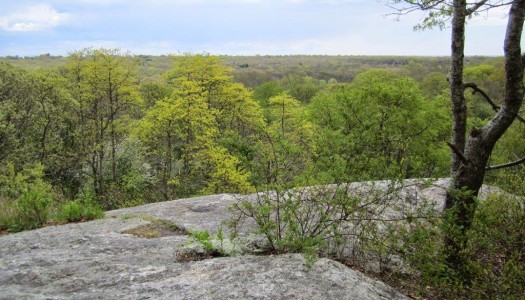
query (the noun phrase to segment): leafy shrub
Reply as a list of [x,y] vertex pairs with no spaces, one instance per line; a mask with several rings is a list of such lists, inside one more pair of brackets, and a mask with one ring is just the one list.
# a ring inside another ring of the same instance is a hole
[[215,251],[215,248],[211,240],[210,235],[208,231],[195,231],[190,234],[191,237],[202,245],[205,251],[211,253]]
[[13,218],[11,223],[9,226],[9,231],[15,232],[25,230],[29,230],[38,228],[44,225],[48,220],[50,207],[53,201],[53,200],[47,192],[47,185],[43,183],[41,184],[35,184],[31,185],[32,189],[23,191],[17,200],[15,210],[16,218]]
[[197,256],[196,258],[210,257],[220,257],[234,255],[236,254],[236,235],[234,234],[230,235],[227,239],[221,226],[216,236],[211,235],[208,231],[194,231],[189,233],[190,238],[192,239],[192,243],[196,242],[203,248],[204,252]]
[[17,232],[39,228],[51,221],[56,221],[60,223],[84,221],[103,217],[103,210],[92,201],[92,197],[88,194],[82,199],[68,202],[59,206],[59,202],[55,200],[57,197],[53,191],[51,185],[44,180],[44,169],[42,165],[38,164],[17,170],[13,164],[7,164],[0,174],[0,230],[6,230],[10,232]]
[[13,221],[13,219],[15,216],[15,207],[13,202],[8,199],[4,197],[0,197],[0,231],[6,231],[9,229],[10,225]]
[[82,201],[69,201],[61,206],[56,214],[55,218],[59,223],[76,222],[86,221],[101,218],[104,216],[104,212],[102,208],[90,201],[80,202]]
[[[387,229],[387,224],[405,216],[401,214],[405,201],[398,194],[402,187],[397,181],[377,185],[373,183],[364,183],[360,185],[345,184],[302,188],[285,190],[279,189],[258,194],[252,198],[248,197],[235,204],[233,209],[239,215],[232,224],[234,228],[240,228],[246,219],[256,223],[260,234],[264,235],[267,241],[268,251],[281,253],[286,252],[304,253],[307,263],[311,265],[317,256],[326,256],[343,260],[361,260],[365,255],[373,255],[380,261],[386,258],[387,254],[384,233]],[[382,214],[387,209],[392,212],[389,216]]]
[[470,294],[478,295],[489,298],[519,299],[525,295],[525,213],[524,200],[510,195],[494,195],[481,203],[474,221],[473,229],[470,233],[467,253],[472,263],[472,271],[476,276],[473,282]]
[[403,234],[402,245],[399,249],[407,263],[417,272],[412,275],[412,281],[420,283],[413,287],[421,297],[453,299],[521,299],[525,293],[525,206],[524,199],[506,194],[491,195],[487,200],[479,202],[472,228],[468,234],[468,242],[463,254],[468,264],[467,270],[469,278],[467,282],[446,267],[443,252],[443,237],[440,222],[432,223],[422,221]]
[[8,163],[0,175],[0,196],[3,208],[5,208],[2,214],[2,220],[0,220],[0,226],[11,232],[16,232],[38,228],[45,224],[48,220],[51,207],[54,203],[54,196],[51,186],[43,180],[43,166],[40,164],[29,166],[19,171],[16,170],[13,164]]

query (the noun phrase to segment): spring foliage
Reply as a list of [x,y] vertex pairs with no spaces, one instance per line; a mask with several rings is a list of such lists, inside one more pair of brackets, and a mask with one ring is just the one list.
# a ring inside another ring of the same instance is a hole
[[[358,181],[448,176],[449,152],[446,143],[450,131],[446,80],[442,72],[422,73],[420,65],[410,64],[397,71],[376,69],[361,72],[349,83],[326,82],[295,74],[274,82],[266,82],[252,91],[234,80],[234,71],[223,64],[221,58],[208,55],[184,55],[172,57],[172,69],[148,81],[138,81],[136,58],[116,50],[87,50],[70,54],[66,66],[57,70],[24,71],[5,63],[0,63],[0,231],[17,231],[37,228],[47,224],[82,221],[101,217],[104,210],[203,194],[273,191],[259,194],[253,201],[240,203],[237,212],[257,223],[274,251],[306,252],[309,258],[339,251],[346,241],[341,226],[350,222],[355,225],[354,238],[377,241],[377,232],[372,225],[373,213],[388,206],[384,199],[374,194],[369,202],[362,202],[366,197],[350,197],[345,183]],[[511,227],[522,222],[521,206],[502,198],[481,204],[468,249],[476,294],[519,291],[523,254],[517,247],[523,240],[521,232],[510,232]],[[410,232],[399,231],[395,238],[404,240],[400,253],[410,255],[407,260],[422,276],[416,279],[434,287],[448,284],[439,255],[440,224],[419,222],[415,218]],[[495,164],[522,157],[523,126],[515,123],[505,135],[491,158]],[[467,68],[464,76],[487,87],[490,95],[499,95],[495,81],[501,82],[502,66],[498,59]],[[488,181],[515,193],[524,194],[520,181],[522,167],[489,174]],[[468,96],[471,127],[484,121],[491,115],[491,108],[474,96]],[[376,243],[365,243],[369,253],[386,254],[394,244],[383,239]],[[497,285],[482,285],[484,277],[496,278],[498,274],[503,274]],[[334,189],[294,189],[298,187],[321,186],[336,184]],[[452,295],[465,295],[456,285],[446,285]],[[501,211],[501,218],[490,212]]]

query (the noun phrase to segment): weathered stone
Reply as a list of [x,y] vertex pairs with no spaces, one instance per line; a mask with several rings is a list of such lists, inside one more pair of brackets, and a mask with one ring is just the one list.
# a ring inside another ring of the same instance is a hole
[[[105,219],[83,223],[49,227],[0,237],[0,299],[407,299],[402,295],[386,285],[329,259],[318,259],[311,269],[306,268],[302,255],[244,256],[214,258],[204,255],[199,257],[199,248],[185,232],[205,230],[215,235],[222,224],[234,215],[228,208],[242,197],[234,195],[220,194],[151,204],[107,212]],[[399,188],[394,198],[385,203],[391,204],[380,211],[383,218],[399,217],[401,212],[396,206],[416,207],[423,203],[433,205],[439,214],[443,206],[447,178],[434,181],[406,180]],[[366,198],[378,191],[383,192],[392,188],[392,184],[386,181],[349,184],[351,193]],[[265,238],[255,233],[254,223],[247,222],[241,229],[241,246],[253,249],[264,246]],[[171,232],[169,224],[157,226],[158,220],[170,222],[180,228]],[[484,187],[488,193],[499,192],[493,188]],[[210,258],[205,260],[193,261],[197,258]],[[371,258],[369,262],[373,269],[374,262]],[[227,244],[228,249],[236,245]],[[257,198],[253,195],[247,199]]]
[[186,249],[191,239],[186,235],[166,235],[155,238],[142,238],[126,232],[135,232],[137,228],[150,228],[152,218],[170,221],[187,230],[208,230],[215,233],[222,220],[229,217],[228,206],[237,199],[228,195],[215,195],[190,199],[178,200],[109,212],[106,218],[90,222],[49,227],[0,237],[0,299],[406,299],[403,295],[386,285],[329,259],[319,259],[311,269],[306,268],[304,259],[300,254],[269,256],[243,256],[216,258],[198,261],[181,260],[179,254]]
[[229,207],[238,200],[240,196],[225,194],[206,196],[184,199],[155,203],[129,208],[111,211],[106,214],[108,216],[120,216],[129,217],[144,216],[169,221],[188,231],[205,230],[212,234],[216,234],[220,226],[232,216]]

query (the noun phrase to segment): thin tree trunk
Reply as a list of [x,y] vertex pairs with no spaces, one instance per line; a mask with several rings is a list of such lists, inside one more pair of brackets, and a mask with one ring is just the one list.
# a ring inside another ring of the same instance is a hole
[[[462,254],[467,242],[467,233],[471,228],[476,208],[476,198],[483,183],[487,164],[495,144],[516,118],[523,101],[523,64],[520,45],[525,15],[525,1],[515,1],[511,6],[505,41],[505,68],[506,76],[504,104],[492,120],[485,127],[472,129],[464,147],[458,144],[461,140],[459,136],[455,139],[454,134],[459,135],[461,132],[453,132],[453,144],[460,153],[453,153],[452,179],[450,187],[446,197],[445,213],[447,224],[445,231],[446,261],[449,267],[456,271],[464,280],[468,281],[468,276],[465,258]],[[462,34],[463,30],[455,30],[457,26],[462,27],[455,23],[462,20],[464,25],[464,19],[461,15],[466,4],[464,0],[458,0],[455,9],[460,11],[454,14],[453,25],[453,44],[457,38],[456,34]],[[462,122],[462,109],[454,110],[455,102],[459,103],[459,100],[453,97],[460,95],[458,90],[458,95],[452,93],[454,121],[458,120]],[[457,78],[451,81],[451,88],[459,88]],[[454,130],[462,126],[455,123]],[[453,45],[453,57],[456,49]],[[460,90],[463,94],[463,85]]]
[[112,179],[113,183],[115,183],[117,179],[116,164],[116,138],[115,127],[113,117],[111,117],[111,128],[110,126],[111,132],[111,149],[112,169]]
[[173,161],[172,154],[173,151],[172,148],[171,125],[171,121],[168,121],[167,143],[166,154],[165,165],[164,174],[164,178],[163,182],[165,193],[165,200],[169,200],[172,194],[168,182],[170,179],[172,175],[172,159]]
[[[463,80],[464,58],[465,36],[466,0],[454,0],[454,12],[452,20],[451,62],[450,77],[449,77],[451,96],[451,108],[453,120],[451,138],[451,142],[460,152],[464,152],[466,135],[467,109],[464,95]],[[457,154],[453,152],[451,158],[451,164],[452,176],[457,173],[461,164],[461,159]]]
[[111,66],[108,65],[109,70],[108,71],[108,95],[110,107],[110,116],[109,123],[110,121],[111,149],[111,162],[112,180],[115,184],[117,175],[116,174],[116,137],[115,126],[114,121],[117,109],[114,107],[117,105],[118,99],[114,99],[113,90],[113,84],[112,79]]

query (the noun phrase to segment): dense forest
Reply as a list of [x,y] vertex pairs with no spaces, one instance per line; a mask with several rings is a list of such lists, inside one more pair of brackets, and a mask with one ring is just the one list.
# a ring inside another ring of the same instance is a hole
[[[61,58],[45,55],[37,57],[5,57],[0,63],[0,231],[11,232],[35,228],[51,223],[83,220],[99,216],[106,210],[198,195],[225,193],[245,194],[257,191],[370,180],[449,177],[451,123],[447,58],[411,57],[291,56],[218,57],[210,55],[136,56],[109,49],[86,49]],[[470,57],[464,72],[465,80],[478,83],[497,104],[502,101],[505,76],[502,58]],[[490,162],[496,164],[514,160],[525,155],[522,141],[525,135],[524,123],[514,123],[497,145]],[[489,172],[486,182],[518,195],[525,195],[521,182],[522,166]],[[477,93],[467,95],[470,128],[484,123],[494,115],[493,106]]]
[[[2,166],[11,166],[11,172],[19,173],[40,166],[42,178],[60,198],[74,199],[80,194],[89,194],[106,209],[119,207],[127,203],[156,201],[207,193],[230,192],[247,192],[279,180],[295,185],[390,178],[400,176],[407,178],[447,176],[448,160],[447,142],[450,129],[447,95],[446,58],[310,56],[289,56],[219,57],[207,55],[149,56],[131,56],[116,50],[101,49],[76,52],[67,57],[42,56],[31,58],[6,57],[2,65],[2,133]],[[494,100],[500,97],[503,78],[501,58],[473,57],[465,73],[467,77],[486,87]],[[480,97],[471,96],[472,125],[492,116],[492,107]],[[495,163],[521,154],[517,146],[502,147],[501,156],[491,158]],[[279,168],[287,172],[286,179],[278,178]],[[517,128],[508,137],[509,143],[521,130]]]

